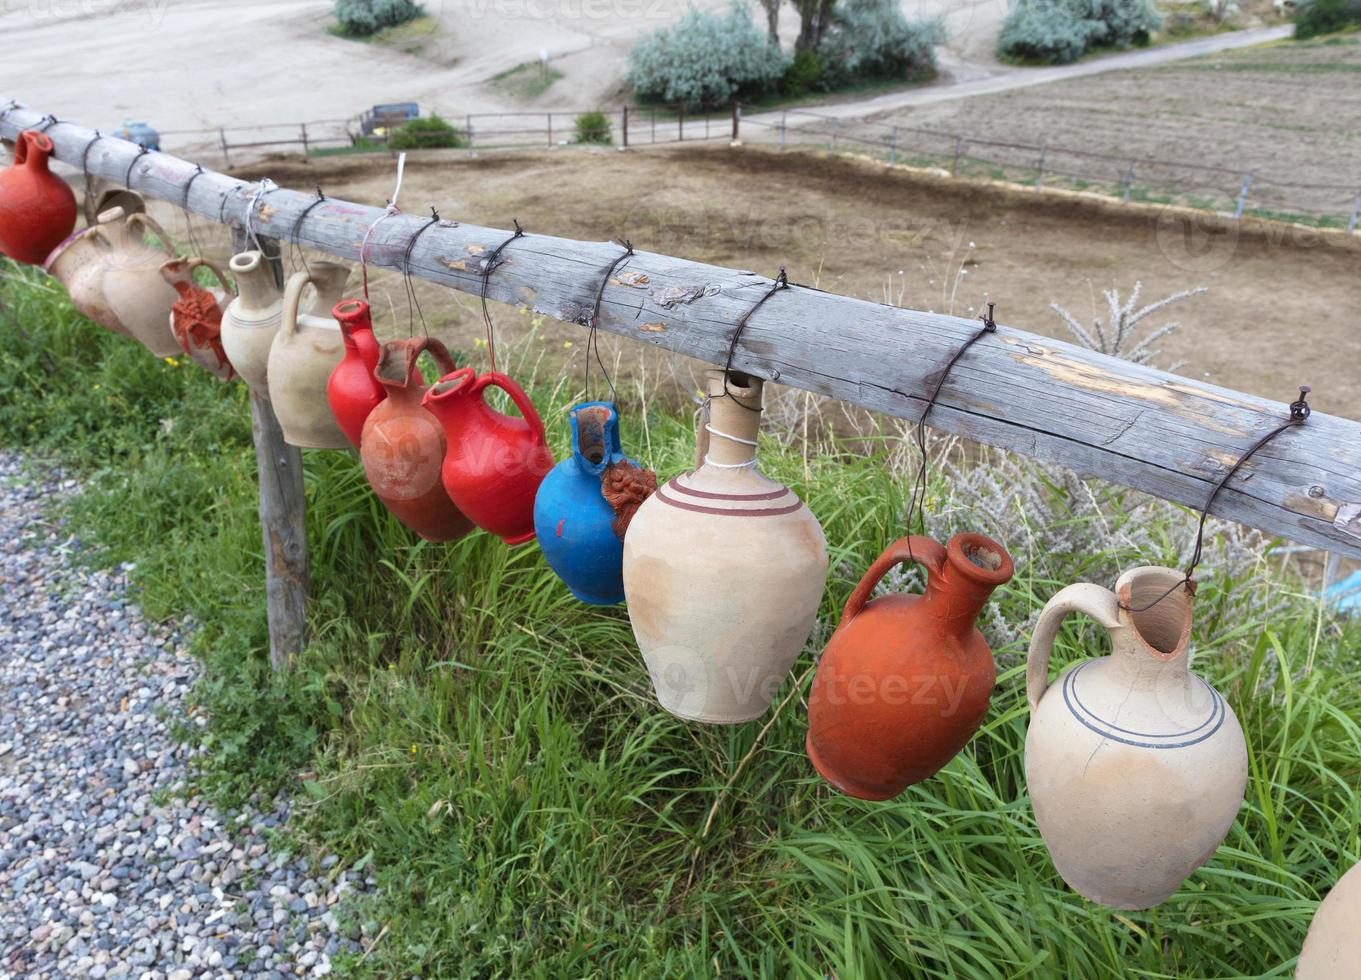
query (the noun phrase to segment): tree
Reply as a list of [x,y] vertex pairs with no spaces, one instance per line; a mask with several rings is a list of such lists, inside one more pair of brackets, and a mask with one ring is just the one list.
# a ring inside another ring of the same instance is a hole
[[782,0],[759,0],[766,14],[768,35],[771,42],[775,44],[779,44],[778,29],[779,11]]
[[815,50],[819,47],[825,34],[832,23],[832,13],[836,0],[792,0],[801,20],[800,31],[795,44],[795,51]]

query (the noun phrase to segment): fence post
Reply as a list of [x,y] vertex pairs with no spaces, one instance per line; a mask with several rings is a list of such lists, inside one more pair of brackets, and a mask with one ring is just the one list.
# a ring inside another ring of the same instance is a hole
[[893,126],[891,131],[890,146],[890,157],[889,161],[890,165],[896,165],[898,136],[898,126]]
[[1357,226],[1359,218],[1361,220],[1361,196],[1358,196],[1351,213],[1347,227],[1347,235],[1352,234]]
[[[271,667],[276,670],[288,669],[292,657],[300,653],[305,645],[305,609],[309,588],[308,557],[301,450],[287,443],[269,401],[252,391],[250,397],[259,486],[259,516],[262,526],[266,579],[266,595]],[[273,272],[277,283],[282,286],[283,274],[281,244],[276,240],[259,236],[258,245]],[[243,226],[232,226],[233,252],[250,249]]]
[[736,144],[739,140],[739,127],[741,115],[740,103],[734,102],[732,108],[732,131],[731,140]]
[[654,108],[650,110],[651,136],[651,142],[655,145],[656,139],[656,110]]
[[957,136],[952,165],[951,170],[951,177],[957,176],[963,152],[966,142],[962,136]]
[[1129,204],[1131,197],[1136,165],[1132,162],[1124,177],[1123,186],[1122,204]]
[[224,167],[229,170],[231,167],[228,144],[225,135],[225,130],[219,127],[219,139],[224,161]]
[[1252,184],[1253,176],[1252,172],[1248,172],[1243,175],[1243,181],[1240,192],[1236,203],[1234,215],[1235,220],[1241,220],[1242,215],[1247,197]]
[[683,103],[679,105],[678,112],[678,142],[683,141],[684,109],[684,105]]
[[1047,151],[1047,144],[1042,144],[1037,164],[1037,173],[1035,187],[1037,192],[1042,189],[1044,176],[1044,167]]
[[553,144],[552,127],[552,113],[548,112],[546,116],[547,141],[550,148]]
[[782,110],[779,126],[779,149],[784,150],[786,146],[787,118],[787,110]]
[[471,123],[472,115],[467,113],[465,116],[465,127],[467,138],[467,144],[470,149],[473,146],[474,134],[472,122]]
[[304,156],[306,157],[310,155],[309,141],[306,123],[300,124],[301,132],[301,139],[303,147]]
[[833,127],[831,148],[834,152],[837,149],[840,126],[840,118],[836,117],[833,121]]
[[627,149],[629,145],[629,109],[626,104],[621,111],[621,122],[622,148]]

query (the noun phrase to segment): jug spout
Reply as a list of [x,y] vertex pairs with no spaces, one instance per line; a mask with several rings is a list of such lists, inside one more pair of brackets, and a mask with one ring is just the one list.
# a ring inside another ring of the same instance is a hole
[[1112,631],[1114,667],[1131,681],[1139,685],[1155,684],[1162,678],[1173,678],[1188,674],[1189,643],[1193,620],[1193,597],[1182,572],[1167,567],[1145,566],[1126,571],[1116,583],[1115,593],[1119,602],[1120,630]]
[[610,402],[588,402],[576,406],[571,413],[572,450],[578,465],[584,472],[599,476],[614,461],[622,455],[622,448],[618,431],[618,414],[616,406]]
[[324,315],[343,300],[344,289],[350,274],[350,268],[342,263],[326,262],[312,262],[310,266],[310,280],[316,292],[316,299],[311,305],[311,309],[317,315]]
[[339,323],[344,343],[348,350],[358,352],[360,348],[355,334],[366,332],[371,336],[373,329],[369,304],[362,300],[346,300],[334,305],[332,309],[332,316]]
[[464,367],[450,372],[429,387],[422,399],[422,405],[440,420],[441,424],[448,430],[470,403],[468,396],[474,385],[476,378],[474,368]]
[[262,253],[256,250],[239,253],[231,258],[229,267],[236,280],[239,294],[243,305],[251,309],[261,309],[279,301],[282,292],[275,279],[272,268],[265,262]]
[[928,568],[926,600],[937,608],[937,614],[948,630],[964,636],[971,633],[978,617],[995,589],[1010,580],[1014,571],[1013,560],[1001,545],[984,535],[975,533],[961,533],[955,535],[944,550],[944,559],[937,569]]

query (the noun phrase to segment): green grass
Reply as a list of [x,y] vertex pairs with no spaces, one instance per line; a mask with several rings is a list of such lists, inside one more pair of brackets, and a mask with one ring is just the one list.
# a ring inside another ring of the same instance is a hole
[[524,62],[493,77],[487,84],[512,98],[524,101],[531,101],[546,92],[555,82],[563,77],[563,73],[556,68],[546,67],[537,62]]
[[[359,976],[493,976],[1180,977],[1288,975],[1318,898],[1361,854],[1361,628],[1335,624],[1305,595],[1267,619],[1242,613],[1243,596],[1294,592],[1293,580],[1206,575],[1197,598],[1196,666],[1226,695],[1244,725],[1251,754],[1248,796],[1225,845],[1160,909],[1122,914],[1090,904],[1065,888],[1046,857],[1024,789],[1024,635],[1038,606],[1061,585],[1141,560],[1173,562],[1192,531],[1186,513],[1151,528],[1151,554],[1117,543],[1141,512],[1112,501],[1108,552],[1036,548],[1022,512],[1007,537],[1019,574],[994,600],[1015,638],[998,642],[999,680],[991,711],[974,743],[940,774],[885,805],[839,797],[814,777],[803,753],[804,709],[796,696],[775,716],[731,729],[685,725],[656,708],[624,612],[574,603],[532,546],[510,549],[481,533],[447,547],[415,541],[375,501],[351,453],[304,452],[312,575],[311,646],[287,676],[266,669],[263,576],[248,409],[241,385],[223,385],[184,363],[167,363],[77,317],[52,281],[0,263],[0,443],[72,466],[83,488],[63,509],[72,531],[99,545],[98,562],[133,561],[139,601],[151,617],[192,614],[206,673],[194,696],[207,721],[201,785],[225,803],[290,785],[302,801],[294,831],[306,842],[372,868],[379,886],[356,911],[387,928],[364,960],[338,964]],[[763,468],[804,495],[827,529],[833,568],[820,616],[830,626],[859,573],[900,528],[905,492],[901,436],[887,429],[853,444],[764,441]],[[656,397],[623,396],[626,448],[668,475],[691,462],[691,422]],[[562,453],[569,383],[535,375],[536,347],[526,343],[511,356],[510,372],[528,383]],[[1091,625],[1066,625],[1054,659],[1066,664],[1097,640]],[[792,675],[806,686],[814,650],[806,650]],[[954,499],[936,482],[934,505]]]

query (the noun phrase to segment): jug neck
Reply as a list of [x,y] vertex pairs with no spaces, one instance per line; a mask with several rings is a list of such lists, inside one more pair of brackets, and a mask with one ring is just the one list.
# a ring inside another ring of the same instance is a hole
[[928,569],[925,599],[947,632],[962,639],[972,634],[979,616],[995,589],[1010,579],[1014,569],[1012,559],[1001,545],[981,534],[961,533],[952,538],[945,551],[945,560],[938,569]]
[[316,292],[316,299],[310,308],[320,315],[325,316],[324,311],[332,311],[343,298],[344,288],[348,280],[350,269],[343,264],[330,262],[311,262],[310,281]]
[[739,467],[754,463],[761,417],[763,384],[761,379],[739,372],[728,373],[725,387],[724,371],[711,371],[708,376],[709,396],[705,432],[701,434],[701,444],[707,444],[704,461],[723,467]]
[[50,139],[44,132],[28,131],[21,134],[19,150],[16,154],[19,158],[15,162],[38,174],[50,174],[49,158],[54,149]]
[[238,293],[243,306],[249,309],[263,309],[280,301],[282,293],[276,282],[272,268],[264,261],[261,252],[252,251],[239,254],[231,259],[230,267],[236,278]]
[[1189,643],[1193,617],[1192,594],[1182,583],[1183,573],[1168,568],[1148,567],[1127,572],[1117,583],[1116,594],[1120,602],[1119,627],[1112,631],[1112,669],[1134,687],[1145,688],[1185,681],[1189,675]]
[[346,300],[333,306],[332,315],[339,324],[344,344],[347,350],[356,353],[360,352],[359,345],[355,333],[366,333],[371,336],[373,331],[369,305],[364,300]]
[[493,411],[485,403],[476,387],[476,376],[473,368],[464,367],[451,372],[427,388],[421,401],[422,405],[438,418],[447,431],[467,423],[471,418]]
[[617,409],[612,402],[590,402],[576,405],[571,412],[572,442],[573,454],[578,466],[586,472],[598,475],[622,453],[617,425],[618,419]]

